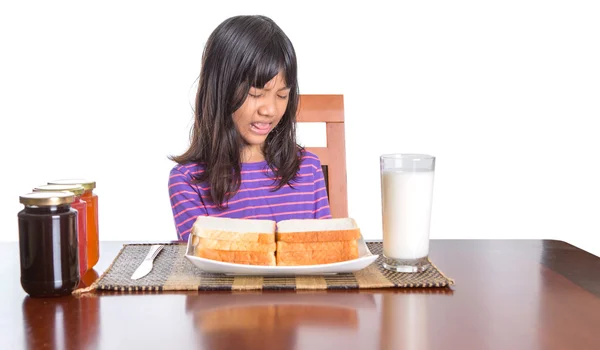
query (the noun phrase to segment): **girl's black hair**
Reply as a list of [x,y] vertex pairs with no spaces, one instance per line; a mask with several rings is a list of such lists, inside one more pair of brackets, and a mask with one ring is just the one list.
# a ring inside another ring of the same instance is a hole
[[275,175],[276,185],[275,190],[294,181],[299,170],[301,156],[304,150],[296,144],[296,115],[299,99],[297,76],[297,62],[294,48],[290,40],[276,23],[266,16],[236,16],[223,21],[211,34],[204,49],[194,110],[195,122],[190,134],[191,142],[189,149],[180,156],[168,157],[180,164],[192,162],[204,164],[204,171],[195,176],[194,183],[209,183],[211,200],[220,208],[225,207],[224,203],[238,190],[241,182],[241,152],[244,146],[243,139],[234,126],[233,113],[242,106],[251,87],[261,88],[281,71],[285,78],[286,85],[290,90],[286,111],[278,124],[269,134],[263,147],[263,152],[268,165]]

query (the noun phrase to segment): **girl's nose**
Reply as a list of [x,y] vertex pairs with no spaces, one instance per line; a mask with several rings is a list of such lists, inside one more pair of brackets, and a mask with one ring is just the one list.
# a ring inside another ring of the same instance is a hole
[[261,115],[271,117],[276,115],[276,104],[272,101],[264,101],[259,107],[257,112]]

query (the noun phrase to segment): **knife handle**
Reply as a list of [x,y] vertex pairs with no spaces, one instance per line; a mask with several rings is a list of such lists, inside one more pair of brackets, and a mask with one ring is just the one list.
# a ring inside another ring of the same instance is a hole
[[145,260],[153,260],[154,257],[153,256],[160,247],[161,249],[161,245],[152,245],[147,255],[144,259]]

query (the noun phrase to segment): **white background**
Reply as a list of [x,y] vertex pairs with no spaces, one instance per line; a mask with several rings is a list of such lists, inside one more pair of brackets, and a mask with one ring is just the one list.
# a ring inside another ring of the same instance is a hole
[[355,6],[330,1],[272,2],[165,1],[161,3],[124,1],[80,2],[2,2],[0,6],[0,140],[2,175],[0,202],[0,241],[17,241],[17,213],[22,209],[18,197],[35,186],[56,178],[87,177],[97,180],[100,203],[100,235],[102,240],[167,240],[176,238],[167,190],[168,173],[173,164],[166,156],[185,151],[192,119],[191,105],[204,42],[214,28],[227,17],[239,14],[266,14],[275,20],[290,37],[298,53],[301,94],[345,94],[349,214],[357,220],[366,238],[381,238],[379,154],[394,152],[423,152],[437,156],[437,165],[431,238],[540,238],[564,240],[600,256],[600,166],[596,158],[600,145],[597,123],[600,112],[600,4],[596,1],[401,1],[394,10],[384,1],[367,1]]

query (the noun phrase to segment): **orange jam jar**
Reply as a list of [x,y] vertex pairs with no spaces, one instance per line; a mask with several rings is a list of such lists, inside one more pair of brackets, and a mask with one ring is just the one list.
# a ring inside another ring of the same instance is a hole
[[98,261],[99,257],[99,231],[98,208],[98,196],[93,192],[96,187],[96,182],[86,179],[62,179],[48,182],[48,184],[67,185],[80,185],[84,188],[84,192],[80,198],[85,201],[87,205],[87,243],[88,251],[87,249],[88,270],[92,269]]
[[20,201],[25,207],[18,214],[20,263],[21,273],[21,284],[24,290],[32,297],[47,297],[69,295],[80,283],[77,229],[77,211],[70,206],[74,199],[74,194],[67,192],[37,192],[20,196]]
[[80,185],[41,185],[33,188],[33,192],[70,192],[74,194],[74,201],[70,204],[73,209],[77,210],[78,214],[77,220],[78,234],[79,259],[80,275],[84,276],[88,269],[87,248],[88,250],[87,237],[87,204],[84,200],[80,199],[84,192],[84,188]]

